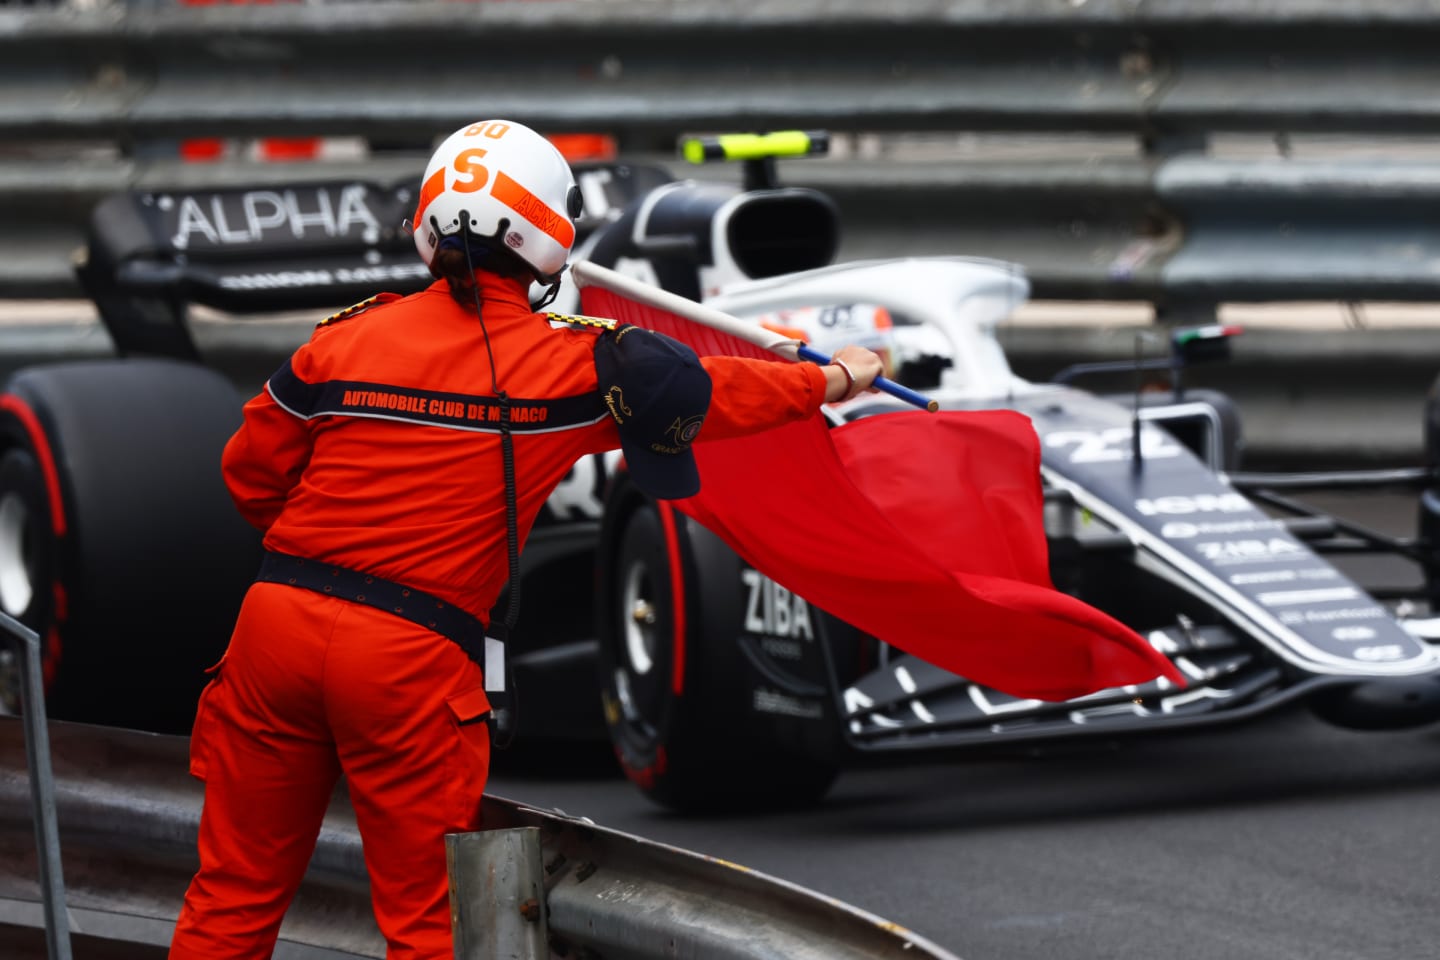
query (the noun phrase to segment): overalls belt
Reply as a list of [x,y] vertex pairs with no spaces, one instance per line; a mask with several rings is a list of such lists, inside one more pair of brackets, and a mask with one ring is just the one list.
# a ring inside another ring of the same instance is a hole
[[481,621],[462,609],[424,592],[377,576],[322,562],[266,550],[256,581],[296,586],[388,612],[441,635],[456,643],[475,662],[484,668],[486,627]]

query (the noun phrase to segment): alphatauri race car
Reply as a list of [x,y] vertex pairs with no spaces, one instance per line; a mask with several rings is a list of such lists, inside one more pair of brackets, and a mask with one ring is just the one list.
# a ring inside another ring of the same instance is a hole
[[[656,802],[683,810],[816,801],[846,765],[925,753],[1193,728],[1303,705],[1333,723],[1362,728],[1402,727],[1440,720],[1440,618],[1432,617],[1440,488],[1431,469],[1264,476],[1241,473],[1241,419],[1225,395],[1182,385],[1188,365],[1225,356],[1231,331],[1217,325],[1168,329],[1168,356],[1097,366],[1139,374],[1168,373],[1167,388],[1098,395],[1077,384],[1097,367],[1075,367],[1042,384],[1013,373],[995,331],[1029,295],[1023,271],[1015,264],[962,256],[838,263],[839,211],[824,194],[774,182],[777,151],[812,152],[819,137],[696,141],[691,159],[744,155],[744,183],[678,180],[661,168],[614,163],[577,168],[588,216],[574,256],[821,347],[861,341],[884,352],[895,380],[925,392],[945,410],[1012,409],[1029,417],[1039,440],[1052,583],[1134,628],[1187,677],[1185,689],[1161,680],[1057,703],[1006,696],[881,643],[761,574],[713,533],[635,487],[615,454],[578,462],[530,536],[521,565],[523,601],[510,647],[521,737],[608,735],[626,775]],[[227,378],[202,364],[185,322],[189,302],[240,312],[343,305],[382,289],[412,290],[429,279],[397,229],[414,195],[409,181],[395,185],[338,182],[202,192],[136,193],[113,197],[97,208],[82,278],[123,358],[38,366],[14,374],[0,400],[0,607],[47,637],[52,711],[60,717],[162,730],[185,730],[205,667],[217,658],[258,559],[258,539],[234,514],[218,478],[219,449],[238,423],[241,397]],[[1419,536],[1399,540],[1309,508],[1295,494],[1309,488],[1384,485],[1422,491]],[[1331,557],[1364,551],[1396,553],[1420,565],[1423,585],[1394,595],[1365,589]],[[871,394],[824,410],[833,424],[905,410],[898,399]],[[577,290],[567,285],[552,310],[576,313]]]

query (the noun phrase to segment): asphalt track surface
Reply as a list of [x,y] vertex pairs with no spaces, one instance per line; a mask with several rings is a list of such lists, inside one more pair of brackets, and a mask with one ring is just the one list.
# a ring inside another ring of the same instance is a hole
[[[734,862],[835,897],[909,928],[966,960],[1430,960],[1440,959],[1440,724],[1399,732],[1352,732],[1331,727],[1302,711],[1219,730],[1050,751],[847,772],[815,809],[755,816],[684,818],[652,805],[621,777],[605,749],[499,753],[489,788],[496,795],[593,819],[605,826]],[[1350,514],[1396,533],[1409,532],[1414,502],[1392,497],[1364,502]],[[79,960],[146,960],[164,954],[153,947],[76,949]],[[43,940],[34,937],[0,948],[5,960],[44,960]],[[1364,562],[1347,569],[1388,580],[1409,568]]]
[[[592,818],[599,824],[739,863],[827,894],[910,928],[967,960],[1113,960],[1160,957],[1170,960],[1434,960],[1440,950],[1440,725],[1399,732],[1354,732],[1331,727],[1303,711],[1190,735],[1098,744],[1076,750],[846,772],[817,809],[747,817],[682,818],[655,807],[621,778],[601,751],[499,756],[490,786],[493,794]],[[1361,500],[1354,515],[1399,533],[1414,521],[1410,500]],[[1389,571],[1368,563],[1361,574]]]
[[816,810],[745,818],[684,819],[657,809],[611,772],[548,778],[536,772],[496,772],[492,793],[589,817],[600,824],[745,865],[824,893],[903,925],[968,960],[1111,960],[1160,956],[1174,960],[1424,960],[1440,955],[1440,829],[1440,729],[1378,734],[1335,730],[1304,714],[1219,733],[1145,742],[1069,756],[1033,757],[847,773]]

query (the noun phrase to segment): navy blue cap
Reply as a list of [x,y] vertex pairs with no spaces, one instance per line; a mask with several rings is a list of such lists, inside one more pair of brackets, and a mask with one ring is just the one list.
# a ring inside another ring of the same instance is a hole
[[695,495],[701,486],[691,446],[708,412],[712,383],[694,350],[674,339],[627,323],[599,336],[594,353],[599,392],[617,426],[628,470],[638,487],[658,499],[679,499]]

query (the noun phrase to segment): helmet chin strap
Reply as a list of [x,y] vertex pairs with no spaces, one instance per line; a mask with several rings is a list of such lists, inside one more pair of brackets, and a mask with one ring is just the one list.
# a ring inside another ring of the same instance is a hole
[[[472,242],[477,241],[489,244],[492,248],[499,249],[504,234],[509,228],[510,220],[503,218],[499,221],[496,231],[489,235],[478,234],[469,227],[468,211],[461,211],[461,230],[458,238],[465,249],[467,260],[467,267],[473,276],[475,269]],[[546,286],[546,292],[539,301],[531,304],[531,309],[538,312],[542,310],[556,299],[561,289],[561,278],[569,264],[565,264],[552,275],[553,279],[548,280],[532,267],[529,268],[534,276],[536,282]],[[437,219],[432,216],[430,223],[431,229],[436,236],[442,236]],[[448,240],[457,239],[453,234],[443,238],[440,242],[441,246]],[[477,312],[479,309],[479,300],[477,291]]]
[[538,302],[531,305],[532,309],[537,312],[542,310],[556,299],[560,290],[561,283],[558,278],[547,286],[547,291]]
[[548,292],[536,303],[532,304],[532,309],[538,312],[542,310],[556,299],[561,288],[563,274],[569,267],[568,261],[551,275],[552,279],[547,283],[544,278],[537,276],[537,282],[546,283]]

